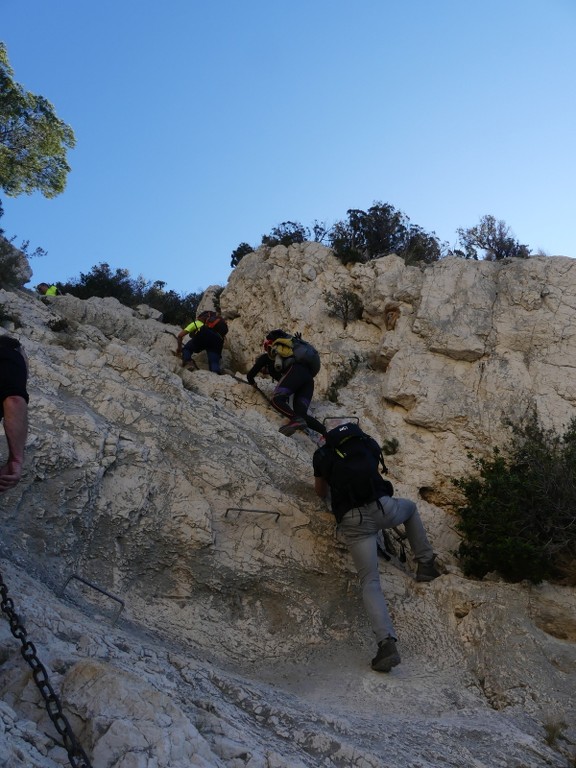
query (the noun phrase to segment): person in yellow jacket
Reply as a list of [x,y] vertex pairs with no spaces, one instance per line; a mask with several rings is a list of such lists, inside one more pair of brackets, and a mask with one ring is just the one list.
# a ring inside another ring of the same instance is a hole
[[[176,354],[182,357],[182,365],[185,366],[191,362],[192,354],[203,351],[206,351],[208,359],[209,370],[218,374],[222,373],[221,368],[221,358],[224,339],[220,334],[210,328],[199,320],[195,320],[180,331],[177,337],[177,347]],[[190,336],[189,340],[183,347],[182,342],[186,335]]]
[[50,285],[47,283],[43,282],[37,285],[37,289],[40,294],[48,296],[54,296],[61,295],[60,291],[55,284]]

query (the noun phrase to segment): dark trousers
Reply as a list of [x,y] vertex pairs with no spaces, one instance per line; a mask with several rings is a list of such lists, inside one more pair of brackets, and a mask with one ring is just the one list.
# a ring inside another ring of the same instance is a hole
[[183,363],[189,362],[193,354],[203,351],[206,351],[208,359],[209,370],[217,373],[221,373],[221,357],[224,340],[219,334],[203,326],[185,345],[182,350],[182,357]]
[[[322,435],[327,431],[319,421],[307,414],[314,392],[314,378],[307,366],[299,363],[294,363],[279,381],[271,398],[271,404],[277,411],[291,419],[298,417],[303,418],[308,426]],[[289,404],[292,396],[292,406]]]

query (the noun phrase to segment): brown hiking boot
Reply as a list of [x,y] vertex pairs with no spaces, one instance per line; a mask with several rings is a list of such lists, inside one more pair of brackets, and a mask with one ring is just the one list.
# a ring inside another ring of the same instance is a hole
[[424,562],[418,562],[417,566],[416,579],[417,582],[428,582],[432,581],[441,575],[441,573],[435,565],[435,555],[431,560]]
[[401,659],[396,647],[396,641],[391,637],[389,637],[384,640],[379,642],[377,654],[372,660],[371,665],[373,670],[381,672],[388,672],[395,666],[401,663]]

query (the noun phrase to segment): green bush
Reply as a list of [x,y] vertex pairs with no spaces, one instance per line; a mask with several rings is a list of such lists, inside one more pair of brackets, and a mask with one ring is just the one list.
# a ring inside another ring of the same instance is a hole
[[164,281],[147,282],[142,276],[132,278],[128,270],[119,268],[113,272],[107,262],[94,266],[90,272],[60,285],[60,290],[64,293],[69,293],[84,300],[93,296],[102,298],[109,297],[115,298],[123,304],[132,307],[142,304],[146,304],[163,313],[163,322],[183,326],[195,318],[198,305],[203,293],[177,294],[174,290],[164,291]]
[[541,426],[534,412],[520,422],[510,425],[512,434],[506,456],[495,447],[491,458],[476,460],[477,474],[454,480],[454,484],[462,491],[466,499],[466,505],[459,509],[457,527],[463,537],[458,552],[465,574],[480,578],[493,571],[498,572],[506,581],[515,582],[523,580],[539,583],[544,579],[572,585],[576,582],[576,418],[572,419],[566,432],[562,436]]
[[354,376],[358,367],[363,359],[355,353],[349,360],[342,363],[334,379],[327,389],[326,396],[329,401],[334,403],[338,403],[339,390],[347,386]]
[[361,318],[363,311],[363,305],[359,296],[352,291],[342,288],[336,294],[326,290],[322,294],[328,308],[328,315],[336,317],[342,320],[344,329],[346,329],[349,322]]
[[269,235],[262,235],[262,245],[273,247],[277,245],[282,245],[286,247],[295,244],[301,244],[309,240],[311,236],[309,228],[304,226],[298,222],[287,221],[283,222],[272,229]]

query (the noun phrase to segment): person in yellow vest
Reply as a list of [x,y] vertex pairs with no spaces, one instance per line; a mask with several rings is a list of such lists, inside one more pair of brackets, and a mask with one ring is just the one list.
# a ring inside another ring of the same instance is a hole
[[[176,354],[182,357],[182,365],[187,366],[191,363],[192,355],[198,352],[206,351],[210,371],[218,374],[222,374],[221,365],[221,358],[224,339],[220,334],[210,328],[199,320],[195,320],[180,331],[177,337],[177,347]],[[186,334],[191,338],[183,347],[182,342]]]
[[47,283],[43,282],[38,284],[37,288],[38,292],[42,295],[50,296],[54,296],[61,295],[61,293],[55,284],[50,285]]

